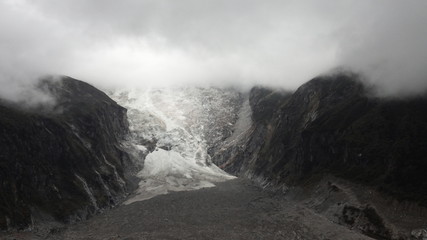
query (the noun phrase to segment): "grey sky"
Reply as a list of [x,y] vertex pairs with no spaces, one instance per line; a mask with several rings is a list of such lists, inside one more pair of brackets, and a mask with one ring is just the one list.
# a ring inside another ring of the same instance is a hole
[[311,78],[335,68],[343,66],[367,74],[369,81],[380,86],[385,93],[409,93],[422,91],[427,88],[426,66],[427,62],[427,1],[421,0],[398,1],[394,0],[310,0],[306,1],[286,0],[279,1],[245,0],[102,0],[0,0],[0,96],[14,98],[28,88],[36,77],[47,74],[58,74],[69,75],[105,87],[126,85],[144,87],[148,85],[195,84],[251,86],[255,83],[294,89]]

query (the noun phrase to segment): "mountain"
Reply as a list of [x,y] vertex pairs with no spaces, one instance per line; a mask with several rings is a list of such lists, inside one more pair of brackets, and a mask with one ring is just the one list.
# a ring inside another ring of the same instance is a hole
[[[248,100],[251,112],[244,121],[250,122],[246,130],[240,133],[239,137],[226,140],[222,148],[215,152],[212,160],[230,173],[248,177],[283,190],[300,189],[298,196],[305,196],[308,204],[334,221],[359,230],[372,237],[380,239],[388,239],[395,237],[398,225],[410,228],[425,227],[422,219],[426,218],[427,194],[427,180],[426,176],[427,164],[427,98],[422,96],[403,99],[395,98],[378,98],[373,96],[354,74],[337,74],[335,75],[318,77],[304,84],[293,93],[278,91],[257,87],[252,89]],[[393,206],[393,210],[386,207]]]
[[46,79],[40,82],[39,87],[53,95],[56,101],[51,109],[29,108],[5,101],[0,101],[0,229],[31,229],[33,225],[39,221],[52,221],[71,222],[82,219],[119,203],[124,196],[135,188],[131,178],[127,171],[133,164],[122,143],[128,133],[126,109],[120,106],[101,91],[86,83],[64,76],[61,80]]
[[[57,81],[48,79],[40,82],[39,88],[53,96],[55,102],[50,106],[24,106],[0,100],[0,229],[40,230],[40,224],[77,221],[122,203],[113,213],[141,221],[141,216],[151,216],[143,222],[164,221],[151,211],[137,206],[145,206],[142,200],[153,203],[160,212],[164,210],[153,197],[170,192],[194,190],[218,185],[231,187],[226,195],[220,187],[200,192],[221,192],[221,206],[227,207],[228,192],[240,189],[238,182],[263,194],[263,201],[252,191],[247,208],[260,210],[262,214],[250,218],[267,217],[268,223],[281,225],[264,212],[264,204],[268,205],[272,215],[281,205],[293,206],[275,217],[292,216],[287,223],[303,224],[316,219],[329,226],[337,224],[375,239],[422,239],[427,236],[427,179],[425,173],[427,166],[427,96],[417,96],[406,98],[378,98],[359,79],[357,75],[342,73],[314,78],[293,92],[256,87],[246,94],[232,89],[204,88],[131,89],[119,90],[109,93],[111,97],[86,83],[67,77]],[[54,231],[65,231],[66,227],[46,226],[47,232],[43,236],[61,237]],[[268,191],[263,190],[246,180],[225,182],[235,177],[250,178]],[[193,203],[182,193],[183,198],[175,199],[191,209]],[[338,232],[319,227],[318,230],[332,236]],[[92,225],[104,219],[104,224],[112,224],[107,217],[95,219]],[[128,232],[132,225],[122,224],[116,229],[124,227]],[[202,207],[217,206],[216,200]],[[112,222],[116,225],[123,220],[119,217]],[[176,222],[164,222],[168,225],[178,226]],[[177,209],[185,216],[188,210]],[[198,214],[193,220],[203,221]],[[213,213],[211,221],[219,221]]]

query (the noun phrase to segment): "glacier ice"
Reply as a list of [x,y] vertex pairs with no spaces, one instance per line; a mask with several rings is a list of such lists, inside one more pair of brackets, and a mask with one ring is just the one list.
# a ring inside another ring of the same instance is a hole
[[237,118],[237,107],[240,103],[240,96],[238,91],[214,88],[171,88],[169,89],[151,89],[139,90],[135,89],[110,92],[110,96],[120,104],[128,109],[128,116],[133,144],[137,150],[146,152],[149,147],[143,145],[148,143],[155,144],[154,151],[150,152],[145,158],[142,169],[137,175],[140,179],[139,187],[133,197],[127,200],[125,204],[148,199],[161,194],[165,194],[172,191],[186,191],[215,186],[215,182],[225,181],[235,178],[211,163],[208,148],[213,144],[217,143],[225,138],[225,134],[231,134],[232,128]]

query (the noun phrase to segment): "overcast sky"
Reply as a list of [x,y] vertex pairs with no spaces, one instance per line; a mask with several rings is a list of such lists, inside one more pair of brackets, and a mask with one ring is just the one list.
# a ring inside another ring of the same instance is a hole
[[427,0],[307,0],[135,0],[0,0],[0,96],[14,98],[39,76],[47,74],[69,75],[102,87],[129,85],[137,87],[192,84],[235,85],[250,87],[253,83],[294,89],[309,79],[338,67],[344,67],[366,74],[370,82],[379,85],[385,93],[415,93],[427,89]]

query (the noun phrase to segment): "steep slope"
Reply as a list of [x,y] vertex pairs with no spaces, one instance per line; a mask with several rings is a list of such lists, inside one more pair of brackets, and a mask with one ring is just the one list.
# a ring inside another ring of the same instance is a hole
[[121,143],[128,131],[128,126],[125,109],[117,104],[102,92],[86,83],[71,78],[65,77],[60,80],[45,80],[40,83],[40,88],[50,92],[56,98],[56,103],[52,109],[40,113],[39,109],[24,109],[14,104],[3,101],[0,108],[0,229],[29,229],[39,220],[58,220],[64,222],[69,222],[85,218],[90,215],[116,204],[123,197],[130,187],[126,182],[125,171],[126,166],[132,166],[129,157],[122,149]]
[[130,204],[136,201],[145,200],[161,194],[165,194],[174,191],[181,191],[194,190],[207,187],[214,187],[216,183],[235,178],[213,164],[208,153],[213,148],[218,145],[231,134],[233,125],[237,118],[237,110],[241,104],[241,98],[240,93],[232,89],[183,87],[181,88],[170,88],[124,89],[110,93],[111,97],[128,110],[132,143],[147,154],[146,158],[140,158],[140,165],[145,166],[137,175],[140,179],[139,188],[133,197],[127,200],[125,204]]
[[[238,139],[234,139],[232,144],[227,144],[213,157],[214,161],[230,172],[255,179],[278,187],[303,186],[307,189],[320,183],[323,178],[333,176],[361,185],[397,200],[413,202],[413,208],[422,209],[419,204],[427,206],[427,179],[424,174],[427,169],[427,99],[423,97],[416,97],[409,99],[380,99],[367,96],[367,91],[353,74],[340,74],[333,76],[315,78],[302,86],[293,94],[258,88],[252,89],[249,98],[252,114],[251,118],[252,124]],[[353,207],[353,222],[349,220],[347,225],[357,227],[367,234],[376,238],[392,238],[391,234],[374,208],[367,206],[342,206],[337,209],[341,215],[350,212],[349,208]],[[363,213],[369,223],[362,226],[354,222],[354,217]],[[331,188],[324,191],[343,190],[329,182]],[[421,210],[417,214],[423,214]]]

